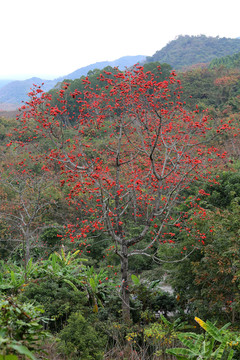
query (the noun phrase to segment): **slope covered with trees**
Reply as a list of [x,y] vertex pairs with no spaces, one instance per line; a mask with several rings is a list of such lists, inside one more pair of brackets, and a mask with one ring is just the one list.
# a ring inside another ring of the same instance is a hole
[[180,35],[174,40],[168,43],[165,47],[158,51],[152,56],[147,58],[148,62],[154,61],[158,61],[162,63],[167,63],[171,65],[175,70],[180,69],[188,67],[195,64],[206,63],[210,62],[216,58],[234,54],[240,51],[240,39],[236,39],[213,37],[208,37],[204,35],[196,36],[184,36]]
[[240,66],[240,52],[237,53],[232,55],[228,55],[224,57],[219,58],[212,60],[210,64],[209,63],[209,68],[214,68],[218,67],[223,66],[227,68],[239,68]]

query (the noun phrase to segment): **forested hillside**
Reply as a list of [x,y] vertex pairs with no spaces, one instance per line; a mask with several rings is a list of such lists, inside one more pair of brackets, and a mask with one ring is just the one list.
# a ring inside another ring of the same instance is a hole
[[1,139],[0,206],[0,350],[0,356],[6,359],[111,360],[129,359],[160,360],[193,359],[238,360],[240,356],[240,243],[239,239],[240,193],[239,133],[240,93],[240,70],[238,66],[221,64],[193,68],[176,73],[166,60],[145,63],[123,70],[108,66],[103,69],[91,69],[87,75],[74,79],[67,79],[49,92],[43,92],[40,84],[34,85],[16,117],[11,119],[0,118]]
[[208,37],[204,35],[196,36],[184,36],[180,35],[174,40],[169,43],[163,48],[159,50],[151,57],[147,57],[147,61],[151,62],[154,61],[158,61],[162,63],[167,63],[171,65],[175,70],[180,69],[188,67],[195,64],[208,63],[212,61],[213,59],[225,56],[234,54],[240,51],[240,39],[233,39],[214,37]]
[[211,68],[223,66],[227,68],[239,68],[240,66],[240,52],[237,53],[233,55],[228,55],[224,57],[217,58],[211,61],[210,65],[208,66]]

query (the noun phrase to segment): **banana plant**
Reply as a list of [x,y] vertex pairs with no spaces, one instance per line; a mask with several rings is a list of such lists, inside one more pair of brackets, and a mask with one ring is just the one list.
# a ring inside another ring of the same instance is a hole
[[89,301],[93,307],[93,312],[98,312],[98,307],[103,305],[103,300],[105,299],[106,287],[106,280],[108,277],[106,270],[101,269],[97,274],[93,267],[88,267],[82,264],[88,260],[78,257],[79,251],[65,253],[64,248],[62,248],[60,252],[55,252],[50,255],[49,259],[45,260],[42,265],[44,275],[49,275],[57,278],[66,283],[76,292],[82,291],[84,288]]
[[[76,258],[80,251],[81,250],[78,250],[73,253],[72,253],[69,251],[66,255],[64,248],[61,248],[61,252],[60,253],[56,252],[54,254],[58,257],[58,261],[60,262],[62,266],[67,266],[71,264],[72,262],[76,262]],[[82,259],[81,260],[82,262]]]
[[105,300],[106,296],[106,292],[110,290],[111,287],[111,289],[115,288],[116,284],[111,281],[108,281],[108,273],[104,269],[100,269],[100,270],[97,274],[93,267],[93,266],[85,268],[84,277],[82,283],[85,288],[86,289],[89,301],[92,304],[94,312],[98,312],[99,306],[103,307],[103,301]]
[[0,291],[9,293],[16,294],[25,282],[25,274],[24,270],[21,266],[17,266],[17,265],[13,263],[11,264],[7,264],[7,263],[0,267],[4,269],[0,274]]
[[3,291],[7,291],[5,292],[16,294],[29,280],[30,279],[38,276],[38,272],[39,264],[33,262],[33,258],[32,260],[31,258],[26,266],[17,265],[17,264],[13,262],[9,262],[5,263],[1,260],[0,267],[0,268],[4,270],[0,272],[0,292]]
[[204,321],[196,317],[195,316],[195,321],[205,330],[205,334],[198,334],[191,332],[178,334],[178,338],[182,343],[186,347],[182,348],[174,348],[166,350],[165,352],[175,356],[177,360],[232,360],[234,355],[234,351],[233,347],[238,345],[240,338],[236,335],[230,331],[226,331],[230,324],[226,324],[223,328],[219,329],[213,324],[209,321],[204,322]]
[[75,276],[77,272],[79,272],[80,267],[82,271],[83,266],[82,262],[88,261],[85,259],[77,257],[78,253],[79,255],[79,250],[78,250],[73,253],[70,252],[70,251],[66,254],[64,249],[62,247],[61,252],[55,252],[50,255],[49,258],[42,263],[42,268],[45,273],[51,274],[58,277],[74,274]]

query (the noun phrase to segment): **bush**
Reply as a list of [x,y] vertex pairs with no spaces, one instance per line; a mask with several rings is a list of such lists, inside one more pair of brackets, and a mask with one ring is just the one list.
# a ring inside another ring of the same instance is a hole
[[46,339],[49,335],[43,328],[42,324],[46,319],[42,316],[43,310],[29,303],[22,304],[15,297],[3,297],[0,301],[0,352],[3,356],[14,353],[26,355],[32,359],[35,358],[30,351],[37,352],[41,351],[41,342]]
[[44,308],[46,316],[51,319],[48,324],[48,329],[53,332],[57,332],[61,330],[67,321],[70,315],[73,311],[77,311],[82,309],[87,300],[86,294],[83,292],[75,292],[69,285],[64,282],[46,278],[45,281],[39,280],[39,282],[31,283],[25,287],[23,294],[21,296],[21,301],[31,300],[38,304],[41,304]]
[[59,351],[66,355],[68,359],[79,360],[99,360],[103,359],[104,351],[107,339],[104,335],[95,329],[93,325],[86,320],[80,312],[72,313],[68,321],[68,325],[60,332],[59,336],[61,340],[61,344],[59,346]]

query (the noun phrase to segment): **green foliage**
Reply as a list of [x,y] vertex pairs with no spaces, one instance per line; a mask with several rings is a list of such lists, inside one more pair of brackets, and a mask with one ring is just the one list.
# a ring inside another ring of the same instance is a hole
[[134,310],[132,308],[132,313],[133,319],[136,323],[141,317],[141,321],[144,321],[148,323],[150,319],[155,318],[155,312],[162,312],[166,316],[168,316],[168,313],[176,310],[177,305],[176,300],[174,296],[168,293],[163,291],[159,286],[160,280],[156,280],[152,281],[148,280],[143,280],[136,276],[137,275],[132,274],[131,277],[133,283],[132,288],[132,303],[131,305]]
[[218,94],[219,90],[214,83],[216,76],[215,72],[211,70],[204,68],[198,68],[184,72],[179,75],[183,89],[183,97],[186,101],[187,105],[193,109],[194,109],[197,103],[201,110],[215,106],[219,104],[219,98]]
[[159,356],[166,353],[166,350],[178,342],[176,340],[180,331],[188,329],[189,327],[186,322],[182,322],[180,318],[177,319],[172,322],[168,321],[162,314],[159,322],[153,323],[144,328],[144,338],[146,342],[154,348],[154,353]]
[[187,333],[181,333],[177,335],[178,339],[181,341],[185,348],[177,348],[169,349],[165,352],[170,354],[175,355],[178,360],[185,360],[189,359],[196,360],[200,359],[207,360],[229,360],[233,359],[234,351],[232,347],[237,346],[240,340],[237,335],[231,332],[225,330],[228,326],[227,324],[219,330],[216,326],[209,321],[205,322],[198,318],[194,318],[205,331],[205,334]]
[[135,350],[136,354],[138,353],[139,358],[148,359],[165,359],[166,353],[166,349],[170,348],[178,343],[177,335],[180,331],[188,329],[189,327],[186,323],[181,321],[181,319],[177,319],[172,322],[168,321],[162,314],[160,319],[141,327],[138,325],[128,329],[127,333],[126,338],[130,346]]
[[106,337],[99,331],[87,320],[84,317],[80,312],[76,312],[71,314],[66,327],[60,332],[59,336],[61,340],[61,344],[59,346],[59,350],[69,358],[79,360],[99,360],[103,359],[104,351],[106,343]]
[[70,315],[73,311],[77,311],[83,308],[87,301],[86,294],[82,291],[76,292],[70,285],[63,281],[55,279],[45,278],[43,281],[39,280],[39,281],[30,283],[29,285],[25,287],[21,295],[21,301],[25,301],[30,300],[35,302],[33,303],[40,304],[44,307],[46,316],[50,319],[46,325],[48,329],[54,332],[60,331],[64,327],[66,322]]
[[238,173],[224,172],[218,176],[218,183],[211,183],[204,190],[210,195],[201,197],[199,210],[190,210],[191,218],[189,225],[192,235],[196,234],[199,241],[194,250],[192,238],[183,232],[177,235],[179,242],[174,244],[174,248],[168,249],[165,246],[165,255],[171,252],[172,256],[177,253],[184,253],[189,254],[185,260],[174,264],[165,264],[164,267],[169,271],[168,280],[173,288],[178,300],[178,308],[182,309],[182,315],[186,317],[194,315],[201,317],[206,316],[213,320],[219,320],[222,322],[230,321],[233,323],[239,321],[239,300],[240,296],[239,287],[240,275],[238,271],[239,267],[239,225],[240,207],[239,202],[240,194]]
[[222,209],[231,206],[232,201],[235,199],[240,202],[240,171],[238,170],[234,172],[228,172],[226,171],[219,174],[216,183],[207,185],[206,188],[206,193],[211,194],[207,198],[202,204],[208,206],[208,208],[213,208],[213,207]]
[[140,284],[140,277],[139,279],[136,275],[132,274],[131,276],[132,282],[133,282],[135,286],[139,286]]
[[52,249],[50,250],[59,248],[59,239],[58,235],[62,235],[63,231],[63,229],[58,226],[49,226],[48,228],[44,229],[42,233],[41,234],[40,239],[46,246],[47,244],[48,250],[49,248]]
[[47,332],[43,330],[42,323],[48,320],[42,316],[43,312],[42,308],[34,306],[30,303],[20,303],[16,298],[10,297],[3,297],[0,302],[0,348],[2,354],[15,353],[25,355],[32,359],[35,359],[31,351],[35,352],[40,351],[41,342],[49,336]]
[[[158,76],[160,81],[164,81],[165,79],[169,77],[172,69],[171,65],[170,65],[166,63],[161,63],[157,61],[155,62],[144,63],[144,71],[145,73],[149,71],[153,73],[156,76]],[[160,68],[160,74],[159,71],[159,66]]]
[[88,294],[89,302],[90,305],[93,306],[93,310],[94,312],[98,312],[98,308],[99,306],[103,307],[103,303],[105,300],[107,295],[109,295],[110,291],[115,289],[116,284],[112,279],[111,282],[108,278],[108,274],[106,270],[105,269],[101,269],[97,272],[95,271],[93,267],[87,267],[85,273],[85,277],[84,286]]
[[[6,337],[5,332],[0,330],[0,350],[3,354],[0,354],[0,360],[18,360],[19,358],[18,356],[22,355],[26,358],[27,356],[27,359],[36,360],[36,358],[33,354],[26,346],[22,345],[21,344],[21,343],[11,339],[12,338]],[[10,355],[5,353],[11,353],[13,352],[17,354],[17,355],[10,354]]]
[[[200,295],[198,298],[198,306],[202,309],[201,299],[206,299],[208,303],[207,310],[212,317],[214,313],[217,319],[221,313],[228,317],[233,322],[238,319],[240,291],[239,293],[240,278],[236,270],[240,267],[239,258],[239,250],[240,246],[239,237],[239,226],[240,206],[236,197],[231,203],[228,210],[221,211],[214,209],[214,211],[207,211],[208,221],[207,241],[202,250],[202,256],[201,261],[193,262],[192,269],[195,276],[195,283],[198,287],[200,291]],[[205,226],[202,219],[202,227]]]
[[47,326],[53,331],[58,331],[63,328],[67,320],[73,311],[83,310],[87,305],[92,307],[93,312],[98,312],[98,306],[103,307],[106,296],[109,292],[115,288],[115,284],[108,279],[108,272],[102,268],[97,273],[93,267],[87,267],[81,263],[86,260],[79,256],[79,251],[65,253],[63,247],[60,252],[51,254],[48,259],[38,263],[37,274],[26,284],[21,284],[22,288],[21,300],[26,301],[30,299],[43,306],[47,315],[51,320]]
[[65,253],[64,249],[61,249],[61,252],[51,254],[48,259],[38,263],[38,273],[36,277],[32,279],[23,289],[21,297],[22,301],[26,301],[28,299],[34,300],[37,304],[40,304],[45,308],[46,314],[51,320],[47,326],[53,331],[59,331],[64,325],[72,311],[76,311],[82,308],[87,300],[86,294],[81,283],[83,280],[82,272],[83,268],[82,262],[84,259],[77,257],[79,250],[72,254],[71,252]]
[[26,266],[19,265],[15,262],[11,261],[6,262],[2,261],[0,263],[0,271],[1,269],[0,278],[0,293],[3,292],[9,294],[17,294],[24,284],[28,278],[33,278],[37,275],[38,271],[38,266],[36,262],[35,264],[31,258]]
[[[90,265],[94,265],[94,267],[99,267],[104,262],[104,266],[106,265],[104,261],[105,255],[106,257],[106,250],[110,245],[111,241],[108,235],[99,231],[95,231],[94,233],[89,233],[87,243],[87,245],[83,251],[83,255],[88,257],[88,262]],[[119,263],[119,261],[118,257],[114,257],[111,253],[111,262],[115,262],[115,258]]]
[[220,58],[217,58],[211,61],[210,65],[209,63],[209,68],[211,69],[217,67],[223,66],[227,68],[239,68],[240,66],[240,52],[237,53],[232,55],[228,55]]

